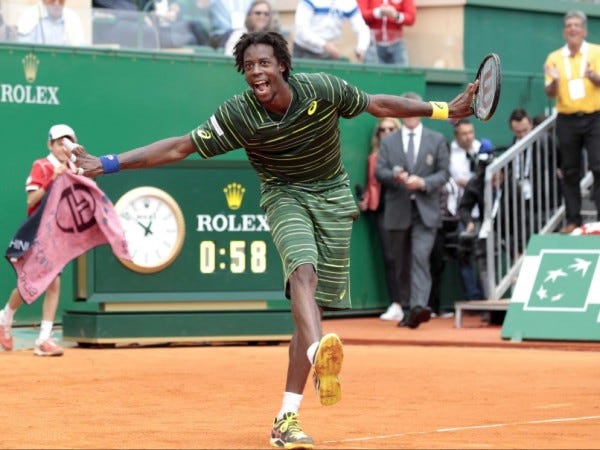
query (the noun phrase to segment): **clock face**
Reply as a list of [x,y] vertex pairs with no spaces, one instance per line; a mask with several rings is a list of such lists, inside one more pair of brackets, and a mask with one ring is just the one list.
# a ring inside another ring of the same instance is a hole
[[160,271],[172,263],[180,253],[183,245],[185,234],[185,225],[183,215],[176,201],[165,192],[157,188],[145,186],[133,189],[122,196],[115,204],[115,209],[120,218],[132,259],[131,261],[121,260],[124,265],[133,270],[142,273],[151,273]]

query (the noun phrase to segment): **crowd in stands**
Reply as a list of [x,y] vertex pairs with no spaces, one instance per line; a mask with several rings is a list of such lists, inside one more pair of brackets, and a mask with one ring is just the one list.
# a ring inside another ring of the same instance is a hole
[[[402,327],[416,328],[431,317],[447,315],[450,311],[444,309],[440,297],[442,275],[449,261],[454,261],[453,275],[461,289],[460,300],[485,300],[491,297],[487,285],[486,240],[489,227],[484,224],[485,201],[484,194],[486,168],[496,157],[526,137],[543,121],[543,116],[534,122],[523,108],[515,108],[507,120],[511,134],[507,134],[506,145],[495,145],[487,138],[477,138],[474,123],[469,119],[461,119],[454,124],[453,139],[439,143],[443,148],[444,158],[434,151],[435,147],[427,143],[432,132],[424,126],[426,140],[416,145],[424,155],[416,157],[415,167],[406,167],[407,156],[413,153],[410,141],[402,136],[415,128],[410,118],[401,120],[401,125],[391,124],[389,119],[382,119],[376,124],[377,139],[373,138],[367,161],[366,187],[357,189],[359,207],[371,224],[381,246],[382,262],[389,306],[380,319],[395,321]],[[552,192],[555,183],[560,191],[561,175],[557,162],[544,157],[536,140],[525,152],[524,162],[529,154],[533,166],[528,172],[522,165],[514,164],[494,174],[492,181],[492,222],[507,223],[518,227],[521,222],[500,218],[504,203],[509,205],[504,211],[516,211],[516,205],[525,204],[526,217],[522,223],[539,222],[537,215],[548,217],[560,205],[553,202],[553,196],[525,196],[520,183],[511,181],[528,179],[534,191],[542,186]],[[520,230],[510,229],[507,235],[517,241],[514,258],[523,253],[526,243]],[[396,174],[408,173],[422,179],[421,187],[412,188]],[[409,258],[403,258],[404,249],[393,242],[400,237],[408,247]],[[379,153],[380,139],[383,146],[392,146],[391,156]],[[504,183],[508,179],[519,187],[515,195]],[[487,314],[488,320],[502,320],[503,314]],[[415,245],[421,246],[425,253],[421,255],[415,253]],[[447,181],[435,188],[439,176]],[[434,201],[439,207],[439,214],[432,209]],[[419,280],[411,280],[422,268]],[[423,202],[429,197],[432,202],[426,206]],[[399,205],[399,197],[404,198],[405,204]],[[525,237],[536,231],[527,229]],[[497,251],[513,251],[508,247]],[[424,228],[434,233],[424,233]]]
[[[413,131],[412,118],[403,119],[401,127],[381,139],[382,152],[378,158],[376,176],[384,202],[377,212],[375,223],[379,241],[392,248],[394,256],[390,258],[382,247],[384,270],[395,272],[396,290],[387,288],[390,305],[380,318],[397,321],[399,326],[416,328],[435,314],[441,314],[439,294],[434,288],[439,285],[444,259],[450,255],[457,258],[464,300],[485,300],[491,297],[486,261],[492,248],[496,259],[504,253],[507,261],[516,261],[525,251],[528,238],[539,230],[559,208],[563,199],[566,207],[566,224],[557,232],[574,235],[582,225],[582,197],[580,183],[586,170],[594,176],[589,198],[596,205],[596,214],[600,216],[600,106],[598,93],[600,88],[600,46],[587,42],[587,17],[582,11],[569,11],[564,16],[563,33],[566,44],[548,55],[545,65],[545,94],[556,101],[556,146],[552,134],[529,140],[535,128],[544,122],[545,116],[536,116],[535,121],[523,108],[514,108],[507,120],[511,133],[508,146],[496,148],[488,139],[476,139],[474,126],[469,119],[456,121],[452,142],[446,142],[446,161],[422,144],[419,152],[428,151],[429,169],[436,168],[435,176],[444,172],[447,182],[432,192],[434,174],[424,172],[417,159],[414,168],[406,165],[413,157],[412,141],[407,139],[404,130]],[[432,211],[421,202],[433,193],[440,207],[437,225],[428,224]],[[508,164],[486,171],[498,152],[508,150],[514,155]],[[402,258],[403,247],[394,243],[400,236],[413,251],[412,258]],[[428,247],[429,261],[414,253],[415,246]],[[490,247],[488,237],[496,231],[503,236]],[[420,180],[416,189],[407,182],[413,176]],[[484,197],[486,183],[490,183],[491,199]],[[435,238],[424,229],[438,229]],[[429,294],[428,302],[424,305],[423,290]],[[372,165],[373,151],[370,152],[368,168]],[[364,201],[360,203],[362,211],[368,211]],[[384,148],[392,146],[396,151],[386,152]],[[502,321],[490,314],[490,321]],[[380,217],[384,217],[383,228],[379,226]],[[374,183],[369,171],[368,182]],[[384,220],[395,214],[395,220]],[[412,280],[406,276],[408,267]],[[398,210],[405,212],[402,218]]]
[[[131,49],[183,49],[212,48],[218,53],[231,55],[234,43],[246,31],[265,29],[281,32],[288,40],[295,57],[321,59],[346,60],[373,64],[380,63],[407,66],[409,61],[403,38],[403,28],[412,25],[416,18],[415,0],[405,0],[388,4],[387,0],[319,0],[315,1],[299,0],[290,29],[282,28],[276,3],[270,0],[263,0],[259,3],[251,0],[41,0],[33,1],[9,0],[4,3],[5,15],[0,8],[0,41],[12,41],[50,45],[85,46],[89,45]],[[342,38],[342,24],[347,20],[357,36],[353,54],[345,54]]]

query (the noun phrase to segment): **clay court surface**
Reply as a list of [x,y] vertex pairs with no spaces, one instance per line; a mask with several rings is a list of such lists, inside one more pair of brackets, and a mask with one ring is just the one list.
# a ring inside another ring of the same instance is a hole
[[[343,400],[335,406],[319,406],[312,386],[307,386],[300,416],[303,427],[315,440],[315,448],[348,449],[450,448],[465,449],[511,448],[526,449],[600,449],[600,343],[514,343],[500,340],[500,328],[481,324],[471,317],[461,329],[454,328],[452,319],[434,319],[416,330],[400,329],[393,324],[373,318],[325,320],[325,331],[336,331],[345,343],[345,361],[342,373]],[[275,345],[179,345],[132,348],[68,348],[63,358],[35,358],[30,350],[0,352],[1,373],[0,448],[165,449],[244,449],[269,448],[268,440],[271,423],[280,404],[287,361],[287,342]]]

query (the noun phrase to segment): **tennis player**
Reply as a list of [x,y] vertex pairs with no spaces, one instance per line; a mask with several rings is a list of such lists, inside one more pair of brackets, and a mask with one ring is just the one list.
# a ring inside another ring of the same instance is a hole
[[[351,308],[349,278],[349,248],[352,224],[359,213],[349,185],[349,175],[342,164],[338,118],[352,118],[366,111],[376,117],[431,117],[435,119],[461,118],[474,114],[471,104],[479,82],[472,83],[450,103],[417,101],[391,95],[371,95],[337,77],[323,73],[291,75],[292,63],[286,39],[276,32],[244,33],[234,48],[235,67],[244,76],[250,89],[225,101],[208,120],[186,135],[164,139],[117,155],[91,156],[81,146],[74,150],[77,164],[89,178],[126,169],[140,169],[169,164],[195,153],[207,159],[242,147],[261,181],[261,207],[265,210],[272,237],[283,261],[285,277],[285,294],[290,300],[295,329],[290,344],[286,384],[281,407],[273,423],[270,442],[274,447],[293,448],[313,448],[313,439],[302,430],[298,421],[298,414],[308,376],[312,370],[317,393],[322,404],[331,405],[341,400],[341,389],[338,377],[343,362],[343,346],[337,334],[322,334],[322,310]],[[426,178],[422,189],[429,189]]]

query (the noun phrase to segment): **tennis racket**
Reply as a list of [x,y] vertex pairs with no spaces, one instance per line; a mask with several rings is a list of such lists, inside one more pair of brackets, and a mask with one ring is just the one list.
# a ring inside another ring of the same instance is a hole
[[499,100],[501,89],[501,65],[499,56],[495,53],[491,53],[484,58],[480,65],[475,80],[479,79],[480,83],[477,91],[474,97],[472,106],[475,117],[482,121],[488,121],[493,115],[496,109]]

